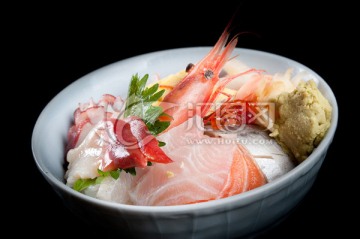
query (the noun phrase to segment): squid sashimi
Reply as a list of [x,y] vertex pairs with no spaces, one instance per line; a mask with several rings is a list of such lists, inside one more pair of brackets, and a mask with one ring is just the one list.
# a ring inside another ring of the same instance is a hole
[[67,151],[79,145],[94,126],[99,122],[107,118],[114,116],[114,119],[119,114],[124,102],[120,97],[116,97],[109,94],[105,94],[96,104],[92,99],[89,103],[79,104],[79,107],[75,110],[74,115],[74,124],[70,128],[68,132],[68,136]]

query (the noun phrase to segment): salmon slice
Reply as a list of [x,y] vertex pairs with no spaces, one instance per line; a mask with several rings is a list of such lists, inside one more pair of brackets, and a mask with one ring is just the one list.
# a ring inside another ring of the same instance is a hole
[[218,198],[222,198],[234,195],[256,188],[265,184],[266,180],[263,174],[248,151],[242,146],[238,144],[238,150],[235,151],[233,161],[230,172],[226,181],[224,188],[220,194]]
[[[109,190],[108,185],[100,185],[99,192],[104,192],[109,195],[97,195],[97,197],[121,203],[137,205],[150,205],[157,206],[189,204],[208,201],[231,196],[247,191],[260,186],[266,183],[266,179],[248,151],[242,146],[235,143],[224,144],[220,144],[218,139],[208,137],[203,134],[203,129],[195,122],[201,122],[201,118],[197,116],[161,135],[158,139],[167,143],[162,149],[174,162],[169,164],[157,164],[143,169],[137,168],[137,174],[135,177],[126,173],[122,173],[116,182],[111,182],[113,190]],[[101,190],[101,187],[107,187],[107,190]]]

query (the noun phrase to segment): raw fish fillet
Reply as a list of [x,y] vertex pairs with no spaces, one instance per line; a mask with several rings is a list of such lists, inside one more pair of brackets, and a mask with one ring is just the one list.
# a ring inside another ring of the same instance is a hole
[[238,194],[258,187],[266,183],[265,177],[257,165],[250,153],[242,146],[236,143],[224,144],[219,144],[218,139],[207,136],[203,134],[203,129],[200,124],[201,118],[196,116],[163,134],[158,139],[167,143],[162,149],[174,162],[167,164],[155,164],[144,169],[138,168],[136,177],[122,172],[119,180],[109,179],[99,186],[88,189],[87,193],[92,195],[91,190],[95,188],[98,190],[96,197],[103,199],[125,204],[161,206],[166,205],[177,205],[195,203],[218,199]]

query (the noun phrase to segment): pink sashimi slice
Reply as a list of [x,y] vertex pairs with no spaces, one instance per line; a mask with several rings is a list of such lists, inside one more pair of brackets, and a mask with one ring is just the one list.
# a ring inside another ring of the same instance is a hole
[[168,164],[155,164],[150,167],[136,169],[138,175],[134,176],[125,173],[121,173],[120,177],[115,183],[110,196],[103,197],[121,203],[137,205],[146,205],[159,206],[188,204],[208,201],[222,198],[238,194],[260,186],[266,183],[266,179],[248,151],[242,146],[236,143],[226,144],[220,144],[216,138],[211,138],[203,134],[203,129],[197,122],[201,122],[201,117],[195,116],[184,123],[172,129],[158,137],[159,140],[166,142],[166,146],[162,147],[163,151],[175,162]]
[[95,125],[101,121],[105,121],[112,118],[116,118],[123,106],[124,101],[120,97],[116,97],[109,94],[104,94],[100,100],[96,103],[91,100],[89,103],[79,104],[79,107],[75,110],[74,115],[74,121],[68,132],[68,143],[66,147],[66,152],[80,145],[80,143],[84,140],[86,136]]

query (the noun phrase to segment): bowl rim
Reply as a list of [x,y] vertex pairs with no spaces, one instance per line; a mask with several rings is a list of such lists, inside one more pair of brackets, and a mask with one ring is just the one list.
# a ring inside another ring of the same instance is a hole
[[245,48],[236,48],[236,50],[273,57],[285,61],[301,66],[305,70],[312,73],[319,81],[327,94],[328,98],[332,107],[331,125],[325,137],[318,146],[307,159],[298,165],[293,169],[279,178],[258,188],[236,195],[229,197],[196,204],[165,206],[144,206],[120,204],[119,203],[102,200],[85,195],[72,189],[59,180],[47,170],[41,162],[42,160],[37,158],[35,147],[35,141],[40,127],[39,123],[44,116],[44,112],[50,107],[52,101],[56,98],[64,91],[90,74],[107,69],[123,62],[135,59],[135,58],[148,56],[154,54],[182,51],[210,50],[213,47],[188,47],[163,50],[142,54],[118,61],[102,67],[91,72],[78,79],[63,89],[44,107],[37,120],[32,133],[31,146],[33,157],[38,169],[45,178],[51,185],[56,187],[66,193],[88,203],[95,204],[115,210],[137,213],[156,213],[157,215],[190,213],[196,211],[206,215],[212,210],[225,210],[229,204],[235,204],[238,206],[243,206],[254,202],[276,193],[299,178],[307,173],[318,161],[322,152],[326,152],[334,137],[338,122],[338,107],[336,98],[331,88],[323,78],[311,69],[304,65],[298,62],[283,56],[268,52]]

